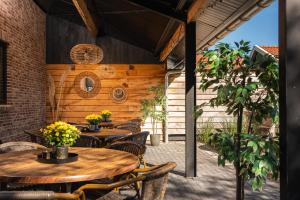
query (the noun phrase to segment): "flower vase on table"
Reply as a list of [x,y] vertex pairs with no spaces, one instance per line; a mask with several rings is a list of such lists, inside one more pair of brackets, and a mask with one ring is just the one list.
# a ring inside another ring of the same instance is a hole
[[108,110],[104,110],[101,112],[102,122],[111,122],[110,118],[112,114],[112,112]]
[[102,118],[101,115],[93,114],[86,116],[85,120],[86,118],[86,120],[89,124],[88,128],[89,128],[90,131],[98,131],[99,129],[99,124]]
[[67,123],[65,122],[59,121],[50,125],[43,129],[41,129],[41,131],[47,142],[51,147],[52,145],[52,153],[56,159],[62,160],[68,158],[68,152],[69,146],[72,146],[80,136],[79,135],[80,131],[74,126]]

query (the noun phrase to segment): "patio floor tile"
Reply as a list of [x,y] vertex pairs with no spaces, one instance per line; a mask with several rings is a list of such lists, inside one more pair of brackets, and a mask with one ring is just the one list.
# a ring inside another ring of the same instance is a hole
[[[174,172],[170,173],[168,187],[165,199],[170,200],[226,200],[235,199],[235,174],[233,165],[228,165],[224,168],[217,165],[217,154],[211,151],[198,148],[197,154],[198,172],[198,177],[194,178],[184,178],[184,167],[185,157],[184,159],[185,146],[184,142],[171,142],[167,144],[163,143],[157,147],[147,146],[146,159],[149,164],[161,164],[169,161],[173,161],[177,163],[177,167],[175,168]],[[248,184],[246,185],[245,192],[245,199],[250,200],[275,200],[279,199],[279,182],[269,181],[261,192],[253,192]]]

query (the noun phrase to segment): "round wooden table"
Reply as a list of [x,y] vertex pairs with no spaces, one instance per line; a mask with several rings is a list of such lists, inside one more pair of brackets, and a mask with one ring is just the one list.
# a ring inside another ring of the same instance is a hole
[[46,164],[38,162],[36,157],[37,151],[9,152],[11,153],[0,154],[0,182],[22,183],[35,184],[69,183],[94,180],[99,179],[109,178],[132,171],[138,167],[139,163],[139,159],[135,156],[126,152],[100,148],[70,148],[70,152],[78,153],[79,157],[77,161],[71,163],[61,164]]
[[112,129],[101,128],[99,132],[83,132],[80,134],[87,135],[97,137],[101,139],[103,139],[115,137],[120,137],[130,135],[133,133],[129,130],[119,129],[114,128]]

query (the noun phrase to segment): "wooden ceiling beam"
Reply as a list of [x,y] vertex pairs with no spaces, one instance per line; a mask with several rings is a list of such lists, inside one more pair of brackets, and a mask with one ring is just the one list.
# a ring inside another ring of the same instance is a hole
[[160,57],[160,61],[163,62],[173,50],[182,39],[183,39],[185,30],[185,23],[181,23],[176,30],[169,41],[168,42],[162,51],[161,50]]
[[169,7],[162,4],[156,3],[152,2],[154,1],[144,0],[126,0],[127,2],[137,6],[142,7],[146,9],[150,10],[158,14],[165,16],[169,18],[172,18],[180,22],[186,21],[187,17],[186,13],[182,11],[177,11]]
[[[160,57],[160,61],[163,62],[169,55],[179,43],[183,38],[185,33],[185,23],[181,23],[174,33],[171,38],[167,43],[162,51],[161,50]],[[197,17],[199,12],[202,10],[207,0],[195,0],[191,6],[189,7],[187,15],[187,20],[186,22],[188,23],[192,21],[196,20]]]
[[[154,52],[155,55],[157,55],[161,49],[161,48],[163,44],[167,38],[166,38],[169,33],[171,28],[172,28],[176,21],[172,18],[170,19],[169,19],[168,23],[165,28],[162,35],[161,36],[157,44],[156,45]],[[188,0],[179,0],[178,4],[177,5],[175,10],[178,11],[178,10],[182,10],[185,5],[187,1]]]
[[77,10],[85,24],[87,28],[91,33],[94,37],[96,37],[98,33],[98,29],[96,25],[95,21],[92,16],[89,10],[88,9],[86,2],[86,0],[72,0]]

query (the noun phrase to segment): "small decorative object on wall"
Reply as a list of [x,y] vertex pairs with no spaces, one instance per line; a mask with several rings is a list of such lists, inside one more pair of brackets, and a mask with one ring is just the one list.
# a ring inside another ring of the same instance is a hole
[[117,86],[119,87],[114,87],[111,92],[111,97],[115,103],[124,103],[127,99],[127,90],[122,86]]
[[86,71],[77,75],[74,81],[74,86],[75,90],[80,97],[87,98],[91,98],[97,95],[99,92],[101,88],[101,84],[100,80],[96,74],[88,71]]
[[98,69],[102,77],[109,78],[111,78],[115,77],[116,73],[116,71],[114,67],[107,65],[102,65],[98,67]]
[[102,48],[96,45],[92,44],[78,44],[71,49],[70,53],[70,57],[73,62],[77,64],[95,64],[100,63],[103,59],[103,52]]

